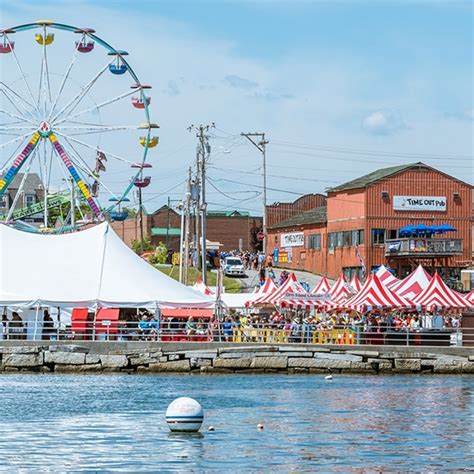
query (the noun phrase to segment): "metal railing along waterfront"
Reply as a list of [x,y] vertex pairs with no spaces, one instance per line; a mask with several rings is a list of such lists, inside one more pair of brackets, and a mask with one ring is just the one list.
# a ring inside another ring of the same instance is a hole
[[47,328],[31,325],[23,325],[17,322],[3,323],[0,339],[7,340],[59,341],[148,341],[171,342],[221,342],[275,344],[279,343],[298,344],[386,345],[423,346],[474,346],[474,328],[448,327],[437,328],[417,327],[396,327],[392,325],[378,325],[358,324],[336,325],[294,324],[282,327],[274,324],[243,325],[228,324],[212,320],[190,322],[186,320],[176,321],[171,320],[158,321],[154,319],[150,321],[82,321],[78,324],[55,324]]

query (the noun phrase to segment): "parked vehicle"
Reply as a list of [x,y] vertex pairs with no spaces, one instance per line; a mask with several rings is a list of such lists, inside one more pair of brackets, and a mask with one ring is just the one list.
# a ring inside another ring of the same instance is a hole
[[244,266],[242,260],[238,257],[226,257],[224,261],[224,274],[227,276],[246,276]]

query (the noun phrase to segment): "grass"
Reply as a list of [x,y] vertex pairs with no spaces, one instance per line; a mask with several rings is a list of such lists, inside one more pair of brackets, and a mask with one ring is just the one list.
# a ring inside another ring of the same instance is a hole
[[[224,285],[226,293],[241,293],[241,286],[239,280],[227,277],[224,277]],[[156,268],[165,274],[174,279],[178,281],[179,277],[179,266],[171,266],[157,265]],[[189,284],[193,285],[201,274],[201,272],[195,268],[191,267],[189,270]],[[207,286],[216,286],[217,274],[211,272],[207,272]]]

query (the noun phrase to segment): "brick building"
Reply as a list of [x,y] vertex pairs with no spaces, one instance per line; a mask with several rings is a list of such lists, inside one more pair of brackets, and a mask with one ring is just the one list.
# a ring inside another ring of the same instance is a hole
[[[261,244],[257,238],[257,234],[262,228],[262,217],[252,216],[247,212],[233,210],[235,211],[207,211],[207,240],[214,242],[219,242],[223,245],[219,250],[231,250],[238,249],[240,245],[244,250],[252,249]],[[152,245],[157,245],[161,242],[168,243],[168,247],[175,251],[179,250],[181,223],[181,216],[174,208],[164,205],[151,214],[145,213],[143,217],[144,234],[151,239]],[[119,222],[113,222],[112,226],[118,234],[129,246],[133,239],[139,239],[140,232],[138,216]],[[194,219],[191,219],[191,242],[194,235]]]
[[[422,163],[415,163],[382,169],[328,190],[326,207],[319,206],[269,226],[268,247],[266,252],[278,254],[279,265],[306,270],[336,278],[342,271],[349,277],[356,272],[360,277],[363,263],[368,271],[382,264],[392,267],[401,277],[420,262],[426,266],[456,270],[468,266],[472,260],[472,186]],[[420,224],[431,225],[448,224],[458,230],[455,232],[418,238],[405,238],[398,232],[403,226]]]

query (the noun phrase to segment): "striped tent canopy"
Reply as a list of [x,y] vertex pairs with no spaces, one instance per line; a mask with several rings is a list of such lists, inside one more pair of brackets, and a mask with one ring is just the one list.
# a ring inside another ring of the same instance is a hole
[[252,301],[249,302],[249,305],[277,305],[283,297],[289,294],[307,295],[305,288],[298,282],[296,277],[294,273],[290,273],[287,279],[283,284],[283,285],[271,292],[266,294],[262,294]]
[[[355,310],[359,312],[364,312],[373,309],[411,308],[415,308],[415,304],[410,300],[398,295],[387,287],[381,280],[376,273],[371,273],[359,293],[344,303],[339,303],[338,309],[348,309]],[[331,309],[336,309],[334,305]]]
[[285,308],[302,310],[321,309],[325,307],[326,301],[324,298],[317,298],[323,295],[294,296],[288,295],[280,300],[279,305],[280,307]]
[[208,296],[214,295],[213,291],[207,286],[204,283],[201,276],[199,276],[196,281],[192,288],[195,290]]
[[412,299],[421,293],[429,284],[432,278],[430,274],[420,265],[414,271],[396,285],[391,288],[394,292],[402,296]]
[[458,309],[470,307],[470,304],[464,296],[448,287],[443,281],[437,272],[436,272],[426,288],[418,295],[414,298],[414,302],[418,305],[427,310],[440,309]]
[[328,293],[332,301],[337,302],[342,302],[347,300],[352,297],[355,293],[355,291],[350,284],[346,281],[345,276],[341,274]]
[[384,285],[391,289],[393,289],[394,286],[399,284],[400,280],[393,276],[393,274],[383,265],[381,265],[377,271],[376,273],[378,277]]
[[350,283],[350,284],[354,289],[356,292],[357,293],[361,290],[362,286],[362,284],[358,278],[357,275],[354,274],[354,275]]
[[470,304],[471,302],[471,306],[474,306],[474,290],[471,290],[465,297]]
[[270,293],[274,291],[278,288],[272,278],[268,277],[267,278],[264,284],[265,285],[260,286],[255,292],[255,293],[260,294],[266,294]]
[[326,277],[323,277],[316,285],[311,292],[312,295],[320,295],[329,293],[331,286],[329,282]]

